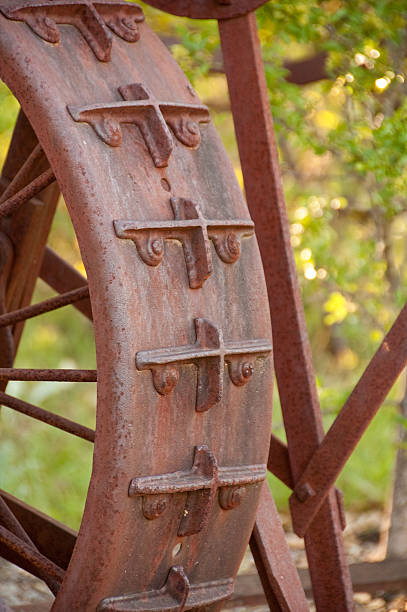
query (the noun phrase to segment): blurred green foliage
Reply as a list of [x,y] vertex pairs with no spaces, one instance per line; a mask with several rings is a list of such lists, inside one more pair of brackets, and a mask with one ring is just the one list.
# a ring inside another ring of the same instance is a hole
[[[407,3],[393,0],[330,0],[311,3],[307,0],[273,0],[257,11],[271,107],[279,143],[283,179],[291,227],[291,235],[304,302],[325,426],[329,427],[407,297],[406,237],[407,231],[406,195],[407,169],[406,95]],[[91,451],[86,443],[47,433],[46,428],[3,408],[1,417],[6,441],[1,448],[1,463],[8,462],[14,467],[2,471],[1,485],[71,525],[78,526],[90,471]],[[219,40],[216,22],[180,19],[161,13],[143,4],[149,25],[164,39],[210,110],[239,178],[242,182],[224,76],[220,70]],[[400,416],[398,404],[404,394],[404,378],[395,386],[338,480],[348,507],[361,508],[383,504],[389,493],[396,446],[396,429],[406,423]],[[68,308],[29,323],[18,357],[19,366],[94,367],[94,353],[89,324]],[[15,382],[11,388],[19,396],[93,426],[95,393],[92,385],[70,385],[69,394],[50,383],[32,385]],[[325,52],[327,79],[301,87],[284,80],[288,73],[285,63]],[[56,250],[80,268],[80,259],[70,222],[61,203],[52,229],[51,242]],[[4,86],[0,90],[0,155],[3,159],[18,106]],[[287,489],[271,477],[272,490],[280,506],[286,503]],[[274,427],[277,434],[283,436],[279,404],[276,396]],[[36,300],[48,295],[44,286],[38,286]]]

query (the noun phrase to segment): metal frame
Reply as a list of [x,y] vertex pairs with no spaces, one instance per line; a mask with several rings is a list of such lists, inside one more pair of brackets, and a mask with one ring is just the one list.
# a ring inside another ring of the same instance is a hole
[[[304,316],[292,250],[255,17],[253,10],[265,2],[257,0],[203,0],[199,2],[149,0],[149,4],[171,13],[196,18],[217,18],[249,210],[255,225],[263,261],[273,326],[274,358],[288,446],[272,437],[267,467],[293,489],[290,504],[295,532],[304,538],[317,611],[353,611],[352,587],[341,535],[345,523],[341,495],[333,486],[338,474],[407,361],[404,339],[407,331],[404,308],[328,433],[324,434]],[[106,313],[97,286],[111,279],[112,263],[91,253],[103,244],[102,233],[88,246],[89,230],[98,217],[84,223],[70,191],[74,168],[62,169],[55,146],[44,129],[47,121],[56,128],[55,118],[51,110],[37,119],[38,94],[33,103],[25,101],[25,110],[40,137],[41,145],[31,146],[37,141],[22,114],[4,173],[6,188],[0,206],[0,216],[13,219],[6,233],[12,238],[26,220],[20,207],[47,188],[43,208],[31,204],[31,224],[42,214],[40,235],[36,240],[37,255],[25,277],[29,284],[21,294],[21,276],[13,263],[14,282],[3,296],[3,312],[0,316],[3,350],[1,380],[103,380],[101,397],[104,403],[116,384],[106,365],[101,372],[22,371],[10,367],[26,318],[71,302],[94,321],[99,333],[99,353],[117,359],[109,344],[116,341],[102,320]],[[200,124],[208,123],[208,114],[189,89],[192,101],[158,102],[139,81],[129,85],[115,84],[124,101],[67,101],[67,109],[74,121],[93,126],[98,152],[106,145],[118,150],[124,147],[122,124],[138,125],[144,145],[144,156],[162,173],[179,150],[172,135],[187,148],[198,149],[201,139]],[[227,222],[205,220],[198,203],[178,195],[171,200],[175,219],[159,216],[153,221],[128,220],[119,213],[115,218],[116,238],[130,238],[136,245],[140,264],[155,267],[163,261],[165,239],[174,238],[182,244],[190,289],[203,291],[213,270],[209,241],[213,241],[219,258],[228,264],[241,257],[239,236],[251,235],[251,224],[240,215]],[[224,360],[228,363],[231,381],[238,388],[247,382],[254,372],[250,353],[264,359],[270,348],[266,340],[224,342],[220,325],[212,319],[195,318],[196,340],[163,349],[140,346],[133,375],[150,368],[156,393],[169,398],[180,380],[180,365],[193,364],[198,370],[195,412],[205,412],[223,399],[220,373]],[[245,466],[221,467],[207,446],[197,445],[191,469],[182,460],[179,470],[161,470],[161,476],[132,476],[132,494],[142,498],[144,516],[153,521],[170,505],[169,497],[182,485],[188,500],[179,507],[183,515],[177,535],[196,534],[206,525],[217,489],[221,508],[230,509],[241,503],[241,486],[256,485]],[[70,15],[71,0],[30,2],[12,8],[5,2],[0,3],[0,11],[12,22],[25,22],[41,38],[55,44],[61,39],[58,24],[74,25],[99,60],[107,62],[112,55],[112,32],[128,42],[137,41],[143,28],[141,11],[122,2],[80,0],[74,20]],[[250,543],[270,610],[306,610],[306,601],[297,573],[292,564],[270,492],[264,486]],[[183,569],[175,565],[161,585],[138,594],[106,598],[97,605],[99,610],[154,609],[162,608],[181,610],[204,604],[215,610],[229,593],[229,580],[191,585]],[[89,288],[48,249],[40,266],[58,192],[51,186],[56,177],[63,187],[90,274]],[[14,522],[7,499],[0,508],[3,524],[0,535],[3,545],[24,559],[24,564],[46,578],[53,590],[62,570],[44,560],[22,525]],[[58,601],[72,602],[72,589],[82,568],[85,551],[94,549],[98,528],[104,529],[99,519],[90,524],[88,511],[79,547],[74,550],[73,578]],[[1,392],[1,402],[90,440],[95,433],[50,415]],[[43,304],[28,307],[37,273],[64,295]],[[124,466],[117,453],[122,434],[119,424],[104,410],[101,431],[109,422],[117,438],[102,443],[103,452],[110,451],[121,470]],[[132,513],[121,504],[119,526],[120,534],[126,534]],[[3,238],[3,279],[9,279],[8,238]],[[12,83],[19,98],[27,101],[22,75],[28,76],[21,67],[20,80]],[[171,180],[163,173],[160,187],[169,192]],[[117,544],[113,553],[102,546],[109,559],[121,557]],[[87,198],[85,186],[80,181],[74,192]],[[104,475],[96,469],[93,482],[104,481]],[[66,284],[53,270],[66,270]],[[118,304],[109,304],[120,321]],[[119,495],[111,479],[111,496]],[[263,464],[251,462],[259,474]],[[125,255],[132,261],[134,246]],[[21,259],[31,242],[25,241]],[[92,298],[93,315],[88,302],[89,291]],[[13,338],[9,332],[11,323],[15,323]],[[42,147],[52,162],[50,169]]]
[[[368,366],[328,433],[324,434],[303,310],[289,234],[289,227],[279,171],[278,158],[253,7],[248,2],[243,15],[241,4],[233,14],[233,3],[227,3],[232,14],[224,15],[208,1],[205,5],[207,17],[218,19],[225,73],[227,78],[248,206],[255,224],[265,272],[272,318],[275,367],[287,439],[287,447],[272,435],[268,468],[291,489],[290,507],[295,533],[305,538],[312,588],[317,610],[353,610],[352,584],[344,552],[341,531],[345,525],[342,495],[333,485],[344,465],[407,362],[406,343],[406,306],[402,311]],[[278,590],[272,576],[267,576],[266,544],[257,527],[253,533],[251,544],[259,573],[271,609],[277,609],[273,589]],[[166,2],[165,9],[159,0],[146,0],[149,4],[175,14],[196,18],[201,16],[178,0]],[[267,521],[266,514],[259,512],[256,526]],[[295,610],[286,601],[280,608]]]
[[[0,400],[6,405],[95,443],[93,471],[81,528],[73,548],[72,534],[4,494],[1,509],[0,553],[45,580],[58,595],[52,610],[122,610],[203,607],[216,612],[227,596],[250,537],[266,471],[271,415],[272,364],[267,296],[251,222],[233,171],[213,128],[207,125],[209,116],[183,74],[141,20],[138,6],[111,2],[29,0],[11,10],[9,3],[0,2],[2,75],[23,106],[3,175],[4,234],[3,323],[5,345],[10,348],[0,374],[5,384],[9,379],[95,381],[99,384],[96,433],[1,392]],[[22,370],[11,366],[25,319],[70,302],[94,322],[98,371]],[[87,270],[88,285],[45,245],[58,195],[56,181],[63,192]],[[259,526],[263,537],[279,538],[281,547],[262,551],[268,573],[285,572],[288,587],[276,596],[276,606],[288,598],[291,609],[306,610],[305,597],[285,543],[281,525],[276,514],[268,534]],[[28,306],[38,273],[62,296],[35,306]],[[115,233],[128,215],[144,223],[138,249]],[[58,557],[55,543],[36,539],[37,524],[65,544],[66,557]],[[180,244],[165,245],[170,252],[157,267],[150,264],[161,255],[163,236],[175,237]],[[176,219],[157,229],[157,221],[168,219],[171,205]],[[156,76],[158,63],[165,71],[166,80]],[[91,80],[81,67],[91,64]],[[48,193],[53,193],[48,209],[44,205]],[[155,555],[140,555],[140,551],[155,550]],[[212,243],[218,257],[209,256]],[[46,221],[37,218],[47,210]],[[144,61],[137,62],[138,48]],[[229,374],[222,377],[226,362]]]

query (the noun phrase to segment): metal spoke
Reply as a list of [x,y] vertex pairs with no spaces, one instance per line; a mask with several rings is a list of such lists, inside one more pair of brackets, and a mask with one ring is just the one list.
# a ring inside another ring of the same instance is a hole
[[8,368],[0,368],[0,380],[36,381],[57,382],[97,382],[97,370],[62,369],[30,369]]
[[51,579],[57,580],[60,584],[64,577],[65,572],[59,567],[40,553],[30,545],[19,538],[10,531],[4,527],[0,525],[0,543],[16,555],[20,562],[28,562],[31,567],[31,572],[41,578],[46,574]]
[[285,485],[291,489],[294,489],[294,482],[292,476],[287,446],[280,440],[272,434],[271,437],[268,462],[268,470],[281,480]]
[[85,426],[81,425],[66,418],[55,414],[17,398],[11,396],[3,392],[0,392],[0,404],[8,407],[21,413],[26,415],[76,436],[91,442],[94,442],[95,438],[95,431]]
[[[1,524],[13,533],[18,538],[37,551],[39,551],[17,518],[6,503],[0,494],[0,520]],[[41,577],[48,585],[53,594],[57,593],[59,589],[59,583],[56,583],[54,579],[50,579],[48,575],[44,573]]]
[[314,453],[302,475],[295,484],[294,492],[290,499],[294,530],[300,536],[305,533],[332,486],[361,437],[407,363],[407,303],[387,334],[318,448]]
[[[278,152],[275,139],[255,15],[251,14],[233,19],[219,21],[221,43],[247,200],[262,255],[271,311],[276,376],[287,438],[291,470],[294,483],[300,476],[312,455],[323,439],[324,432],[301,296],[290,239],[289,225],[279,169]],[[342,612],[354,610],[352,588],[341,534],[341,522],[334,490],[322,508],[319,518],[311,524],[305,543],[312,578],[316,609]],[[320,567],[325,567],[327,571],[320,573]]]
[[55,176],[53,170],[49,168],[15,194],[0,204],[0,217],[8,216],[18,209],[21,205],[34,197],[49,185],[55,181]]
[[[76,541],[77,533],[73,530],[15,497],[4,490],[0,489],[0,495],[3,499],[23,528],[39,550],[49,559],[64,570],[68,567]],[[4,523],[4,525],[12,531],[13,530]]]
[[[80,274],[77,270],[62,258],[49,247],[47,246],[45,250],[41,268],[39,275],[41,279],[49,285],[54,290],[61,294],[86,285],[87,281],[85,277]],[[83,300],[73,304],[74,307],[85,315],[88,319],[92,320],[92,312],[90,300]]]
[[296,568],[292,563],[290,553],[281,522],[269,487],[264,483],[256,517],[256,521],[250,541],[250,546],[263,587],[269,607],[271,612],[307,612],[309,608],[305,596]]
[[87,286],[82,287],[48,299],[36,304],[1,315],[0,316],[0,328],[46,313],[87,298],[89,298],[89,290]]
[[31,546],[34,547],[34,545],[31,539],[21,525],[6,503],[0,494],[0,518],[1,524],[15,534],[19,538],[24,541]]
[[0,204],[2,203],[14,195],[26,185],[30,179],[29,178],[35,168],[41,161],[45,159],[45,155],[40,144],[37,144],[20,167],[12,180],[6,186],[0,198]]

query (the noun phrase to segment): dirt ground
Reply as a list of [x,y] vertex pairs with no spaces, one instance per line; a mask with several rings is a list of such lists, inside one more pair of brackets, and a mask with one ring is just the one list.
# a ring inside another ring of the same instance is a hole
[[[0,560],[0,595],[6,607],[0,607],[0,612],[47,612],[52,604],[53,599],[45,584],[21,570],[13,566],[4,560]],[[384,558],[386,546],[386,524],[380,512],[373,511],[368,513],[358,514],[348,514],[347,519],[347,527],[345,533],[345,543],[350,563],[379,561]],[[375,594],[363,593],[355,593],[356,612],[407,612],[407,592],[394,593],[381,591]],[[306,568],[306,559],[302,540],[296,537],[289,529],[289,517],[283,517],[284,526],[287,532],[287,538],[294,561],[299,568]],[[253,574],[256,570],[249,551],[245,557],[239,573],[244,574]],[[246,607],[242,606],[230,608],[236,612],[266,612],[269,608],[265,605],[259,605],[255,607]],[[313,601],[309,600],[310,610],[314,610]]]

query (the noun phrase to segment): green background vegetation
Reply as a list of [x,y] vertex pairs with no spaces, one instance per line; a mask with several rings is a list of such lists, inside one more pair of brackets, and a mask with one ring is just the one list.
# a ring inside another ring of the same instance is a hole
[[[319,395],[326,428],[331,424],[407,297],[406,239],[407,229],[406,197],[407,163],[406,98],[407,2],[383,0],[360,1],[332,0],[324,2],[273,0],[257,11],[271,105],[280,148],[281,164],[294,248],[313,351]],[[75,528],[79,525],[91,467],[91,445],[50,429],[3,407],[1,414],[2,433],[0,486]],[[220,71],[219,40],[215,22],[194,22],[169,16],[143,5],[150,26],[169,43],[172,52],[208,106],[241,182],[241,176],[224,76]],[[390,394],[339,479],[347,507],[358,509],[384,505],[389,497],[399,428],[406,424],[398,408],[405,391],[403,376]],[[96,367],[90,324],[70,307],[28,322],[17,360],[18,367]],[[11,383],[8,389],[17,396],[94,427],[95,384]],[[326,53],[327,79],[301,87],[286,81],[286,63],[322,52]],[[50,245],[79,269],[83,270],[72,227],[61,201],[50,237]],[[0,157],[4,159],[19,105],[3,85],[0,91]],[[271,487],[281,509],[286,506],[288,490],[271,477]],[[274,431],[284,437],[277,397],[275,404]],[[52,293],[39,281],[35,301]]]

